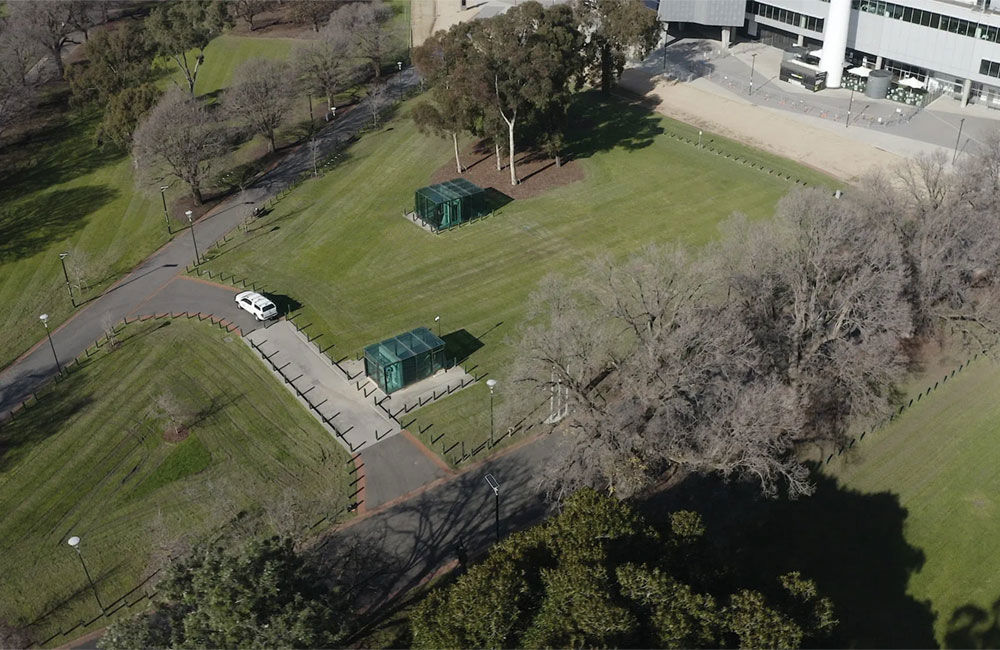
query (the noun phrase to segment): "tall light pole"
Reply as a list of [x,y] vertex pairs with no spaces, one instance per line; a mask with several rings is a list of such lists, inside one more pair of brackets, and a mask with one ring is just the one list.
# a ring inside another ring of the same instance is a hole
[[168,185],[160,187],[161,199],[163,208],[163,212],[165,220],[165,224],[168,231],[168,234],[172,234],[172,231],[169,220],[169,216],[167,206],[165,199],[165,191],[171,186]]
[[196,265],[200,263],[200,257],[195,236],[193,224],[192,214],[193,214],[191,210],[187,210],[185,214],[189,223],[189,228],[191,232],[193,242],[196,256],[195,263]]
[[65,281],[73,307],[76,307],[75,298],[73,294],[72,287],[68,277],[68,274],[65,262],[65,258],[70,254],[67,252],[63,252],[59,254],[60,260],[64,274]]
[[500,484],[492,474],[488,473],[485,477],[485,480],[494,492],[495,496],[495,523],[496,539],[498,543],[500,540],[500,529],[499,506],[499,502]]
[[498,382],[494,379],[488,379],[486,383],[490,392],[490,448],[492,448],[494,444],[495,429],[494,428],[494,390]]
[[955,149],[953,157],[953,165],[956,162],[958,153],[959,145],[964,124],[965,118],[961,118],[958,133],[956,140]]
[[107,613],[100,599],[94,583],[82,557],[82,553],[80,549],[80,538],[76,536],[73,536],[68,539],[67,543],[76,551],[84,570],[89,583],[92,589],[95,598],[102,612],[103,613]]
[[39,316],[39,318],[45,328],[48,340],[54,358],[58,373],[61,374],[61,368],[51,336],[48,326],[48,314],[43,314]]
[[662,21],[663,33],[662,56],[662,71],[665,72],[667,67],[667,55],[666,51],[667,43],[667,23]]
[[850,99],[845,124],[845,128],[849,127],[849,123],[853,104],[854,89],[852,86],[851,91]]
[[440,325],[440,316],[438,315],[433,318],[436,324],[437,334],[440,339],[441,334]]
[[750,80],[749,87],[748,95],[752,95],[753,90],[753,86],[755,66],[755,60],[758,53],[755,52],[751,54],[752,60]]

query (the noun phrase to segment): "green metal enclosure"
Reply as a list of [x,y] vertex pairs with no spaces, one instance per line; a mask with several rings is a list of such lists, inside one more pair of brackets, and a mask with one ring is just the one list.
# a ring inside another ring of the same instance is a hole
[[462,178],[457,178],[446,182],[422,188],[415,192],[414,209],[416,215],[435,230],[442,230],[457,226],[461,223],[482,216],[488,212],[485,190]]
[[365,347],[364,358],[366,376],[372,378],[385,393],[389,394],[433,374],[445,366],[445,342],[424,326]]

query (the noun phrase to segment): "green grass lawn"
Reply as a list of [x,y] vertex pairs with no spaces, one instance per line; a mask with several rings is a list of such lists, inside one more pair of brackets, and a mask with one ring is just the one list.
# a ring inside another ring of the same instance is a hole
[[[885,492],[895,494],[906,513],[903,532],[906,542],[923,553],[923,561],[914,565],[905,590],[916,601],[928,601],[934,615],[933,632],[938,642],[949,647],[994,647],[998,644],[996,604],[1000,598],[1000,437],[1000,404],[990,396],[1000,394],[1000,366],[982,357],[906,411],[897,421],[867,437],[858,446],[858,455],[838,458],[828,468],[844,487],[867,494]],[[931,385],[941,377],[931,377]]]
[[[18,627],[38,621],[30,630],[37,642],[99,614],[76,557],[65,541],[71,534],[82,537],[84,556],[105,605],[125,594],[147,575],[158,546],[171,544],[184,537],[194,541],[208,534],[267,534],[280,526],[272,517],[286,518],[292,507],[305,511],[292,525],[310,524],[327,515],[326,525],[346,514],[348,454],[278,382],[238,337],[197,321],[151,321],[126,327],[117,351],[104,351],[56,386],[54,391],[12,423],[0,429],[0,513],[0,613]],[[180,442],[167,442],[163,435],[173,427],[158,402],[162,394],[169,393],[186,415],[178,420],[190,434]]]
[[[72,283],[80,285],[84,297],[93,297],[167,241],[160,198],[154,188],[137,186],[129,157],[124,153],[98,149],[93,135],[100,118],[95,111],[71,112],[50,105],[53,117],[42,131],[0,153],[0,265],[0,303],[5,305],[0,323],[5,335],[0,338],[0,368],[5,366],[44,335],[37,316],[47,312],[56,326],[73,312],[57,253],[70,250],[74,255],[68,260]],[[200,95],[215,93],[229,83],[236,65],[253,56],[286,57],[295,41],[290,39],[236,37],[225,35],[214,40],[207,49],[196,87]],[[169,202],[187,195],[178,182],[166,193]],[[160,80],[165,88],[177,73],[172,72]],[[64,92],[52,100],[64,104],[69,99]]]
[[[323,345],[337,344],[330,355],[355,356],[365,345],[421,325],[432,326],[435,315],[441,316],[442,335],[465,331],[483,343],[465,364],[499,379],[498,399],[503,400],[505,367],[512,356],[509,339],[514,335],[526,298],[541,277],[550,272],[574,273],[598,253],[626,254],[650,243],[679,240],[698,245],[714,237],[716,224],[737,209],[757,219],[770,215],[778,198],[788,191],[791,182],[664,135],[665,129],[690,135],[693,129],[616,99],[605,105],[596,95],[585,95],[572,117],[583,127],[568,147],[582,167],[586,179],[533,198],[511,202],[494,216],[439,235],[427,233],[400,216],[412,206],[414,190],[427,184],[434,171],[451,158],[450,142],[420,135],[406,116],[410,104],[384,129],[366,136],[348,150],[345,161],[323,177],[306,182],[278,204],[254,232],[236,238],[206,268],[246,277],[305,305],[299,324],[312,323],[311,334],[324,333]],[[445,434],[435,449],[465,441],[469,449],[487,438],[489,423],[487,388],[479,384],[415,412],[414,433],[424,426],[427,436]],[[712,145],[778,167],[789,167],[808,182],[824,182],[826,178],[785,161],[715,137]]]

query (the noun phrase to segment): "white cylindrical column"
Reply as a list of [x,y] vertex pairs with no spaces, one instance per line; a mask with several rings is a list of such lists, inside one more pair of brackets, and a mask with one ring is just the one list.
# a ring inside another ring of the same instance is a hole
[[826,83],[827,87],[835,88],[840,87],[846,50],[851,8],[851,0],[831,0],[828,14],[825,24],[824,41],[820,63],[820,69],[827,73]]

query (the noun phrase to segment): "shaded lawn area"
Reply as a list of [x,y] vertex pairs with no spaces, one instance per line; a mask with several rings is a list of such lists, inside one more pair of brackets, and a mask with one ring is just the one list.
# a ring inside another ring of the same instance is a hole
[[[857,454],[834,459],[828,470],[843,486],[865,493],[891,493],[907,513],[903,530],[906,541],[924,555],[907,582],[907,593],[918,601],[928,601],[934,614],[933,633],[938,643],[948,647],[996,647],[1000,641],[997,603],[1000,599],[1000,496],[1000,406],[994,396],[1000,393],[1000,366],[982,357],[902,413],[901,418],[864,439],[857,447]],[[901,619],[899,627],[909,624]]]
[[95,112],[62,115],[52,127],[0,155],[0,301],[5,307],[0,315],[0,368],[5,366],[44,335],[37,316],[48,312],[54,327],[67,318],[73,309],[68,295],[58,254],[70,250],[73,258],[66,259],[72,283],[78,286],[77,296],[93,297],[167,240],[159,198],[137,193],[128,156],[96,147],[93,135],[100,118]]
[[[466,365],[498,379],[497,401],[503,400],[505,367],[513,355],[511,344],[527,298],[541,277],[550,272],[574,273],[597,254],[625,255],[651,243],[679,240],[698,245],[714,237],[717,222],[739,209],[756,219],[768,216],[791,183],[667,136],[663,131],[688,128],[637,105],[588,94],[580,96],[574,119],[579,128],[568,148],[585,171],[585,180],[554,189],[543,196],[510,202],[493,216],[438,235],[429,234],[403,218],[402,211],[413,207],[413,195],[452,154],[449,141],[419,135],[408,116],[412,101],[402,106],[398,117],[350,147],[341,163],[326,175],[303,184],[283,200],[250,233],[238,236],[204,267],[248,278],[305,305],[297,324],[311,324],[309,331],[336,357],[355,357],[365,345],[423,325],[438,331],[433,317],[441,316],[440,329],[444,336],[463,330],[483,344],[469,356]],[[413,432],[424,426],[428,436],[445,434],[434,450],[465,440],[469,449],[489,437],[488,389],[482,382],[414,412]],[[788,165],[785,161],[715,137],[715,145],[774,165]],[[800,167],[799,177],[822,183],[826,178]],[[506,430],[507,423],[497,422],[497,431]]]
[[[294,524],[315,523],[326,516],[325,526],[346,514],[348,455],[332,437],[284,390],[240,338],[196,321],[153,321],[128,326],[120,336],[121,348],[103,352],[62,382],[34,408],[0,430],[0,576],[0,608],[6,620],[19,626],[35,622],[30,631],[37,642],[100,614],[78,562],[65,540],[71,535],[81,536],[85,558],[105,606],[138,585],[154,564],[151,557],[184,537],[192,541],[220,531],[235,535],[269,535],[297,507],[305,512]],[[182,421],[188,437],[168,443],[163,434],[173,429],[157,402],[168,391],[188,414]],[[76,629],[73,638],[88,630]]]

